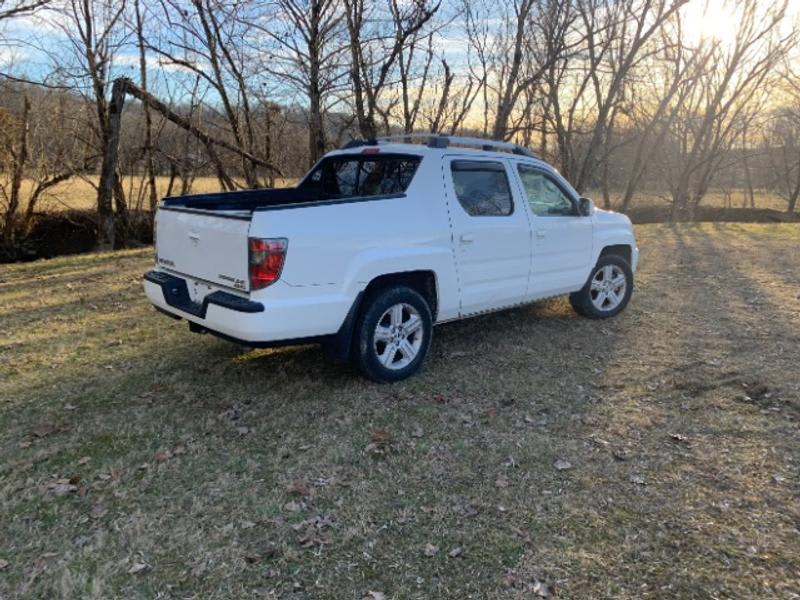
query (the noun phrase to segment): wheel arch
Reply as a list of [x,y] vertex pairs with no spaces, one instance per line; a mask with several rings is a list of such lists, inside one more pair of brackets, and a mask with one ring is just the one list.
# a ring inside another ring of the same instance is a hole
[[434,270],[420,269],[382,274],[375,277],[368,283],[365,289],[363,298],[368,298],[377,291],[393,285],[404,285],[420,293],[427,302],[430,308],[432,317],[435,323],[438,309],[439,301],[437,278]]
[[632,262],[632,246],[626,243],[624,244],[615,244],[605,245],[601,250],[598,259],[604,256],[611,255],[619,256],[628,262],[629,266]]
[[365,289],[358,293],[339,330],[327,340],[324,344],[329,354],[336,359],[345,362],[349,361],[352,351],[353,337],[356,323],[367,301],[379,291],[393,285],[404,285],[420,293],[427,302],[431,310],[432,321],[435,322],[439,303],[437,278],[435,271],[426,269],[401,271],[377,275],[370,280]]

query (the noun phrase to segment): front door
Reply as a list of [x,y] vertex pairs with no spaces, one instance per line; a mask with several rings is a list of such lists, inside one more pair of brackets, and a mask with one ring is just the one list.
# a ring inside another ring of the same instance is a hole
[[591,216],[581,216],[578,211],[577,199],[565,182],[555,175],[531,164],[517,162],[515,166],[522,191],[526,196],[531,215],[533,238],[531,276],[527,296],[532,299],[575,291],[583,286],[588,275],[592,255],[593,225]]
[[512,305],[523,301],[526,293],[531,261],[531,241],[529,220],[524,205],[520,203],[519,193],[511,183],[510,163],[503,159],[497,159],[449,156],[445,158],[443,165],[454,250],[459,281],[461,306],[460,314],[464,315]]

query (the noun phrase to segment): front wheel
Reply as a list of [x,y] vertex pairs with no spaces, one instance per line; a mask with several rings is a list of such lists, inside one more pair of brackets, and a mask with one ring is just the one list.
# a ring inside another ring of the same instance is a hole
[[379,291],[368,298],[356,327],[354,361],[361,372],[374,381],[384,383],[399,381],[413,375],[420,367],[430,346],[432,337],[432,315],[427,302],[418,292],[405,286],[393,286]]
[[605,255],[600,258],[592,270],[586,283],[582,289],[570,295],[570,302],[577,313],[583,316],[596,319],[608,318],[614,316],[623,310],[629,302],[633,289],[633,274],[629,264],[624,258],[616,255]]

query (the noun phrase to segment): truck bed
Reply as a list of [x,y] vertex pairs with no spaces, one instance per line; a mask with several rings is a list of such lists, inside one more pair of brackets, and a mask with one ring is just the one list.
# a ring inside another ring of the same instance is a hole
[[253,210],[272,206],[298,204],[340,199],[334,196],[324,194],[316,190],[297,187],[281,188],[260,189],[225,192],[216,192],[196,195],[176,196],[164,198],[162,206],[166,208],[177,207],[210,210]]

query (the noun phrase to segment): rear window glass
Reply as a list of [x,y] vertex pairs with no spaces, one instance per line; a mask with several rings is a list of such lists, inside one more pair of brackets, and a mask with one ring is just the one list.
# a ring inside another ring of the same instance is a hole
[[318,190],[322,194],[331,197],[366,197],[404,193],[410,184],[420,161],[420,157],[389,155],[382,156],[366,155],[364,156],[350,156],[332,157],[324,159],[302,183],[301,188]]
[[504,165],[498,162],[482,161],[455,160],[451,164],[451,169],[456,196],[464,209],[470,216],[507,216],[513,212],[513,204],[508,180]]

